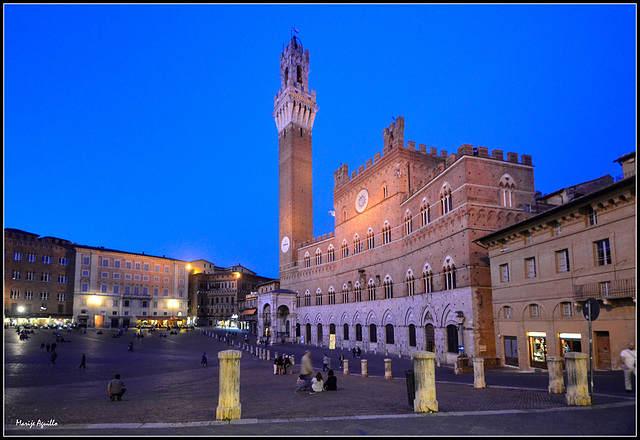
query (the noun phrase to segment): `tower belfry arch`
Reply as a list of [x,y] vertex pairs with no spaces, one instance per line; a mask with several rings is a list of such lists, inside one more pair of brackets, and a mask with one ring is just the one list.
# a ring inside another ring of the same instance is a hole
[[292,28],[292,38],[284,49],[280,57],[280,67],[281,87],[274,99],[274,108],[273,115],[279,134],[279,228],[280,250],[280,272],[295,268],[297,264],[297,250],[303,242],[313,238],[312,173],[312,130],[317,111],[315,91],[309,89],[309,51],[303,49],[302,43],[293,33],[298,31]]

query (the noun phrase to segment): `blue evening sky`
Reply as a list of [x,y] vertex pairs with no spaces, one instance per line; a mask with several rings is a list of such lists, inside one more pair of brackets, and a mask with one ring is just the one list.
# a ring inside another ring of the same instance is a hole
[[352,172],[383,149],[382,131],[398,116],[405,117],[405,140],[452,152],[464,143],[533,156],[536,189],[545,193],[610,174],[615,178],[623,173],[616,159],[636,149],[636,5],[609,5],[4,5],[4,226],[66,239],[81,244],[188,260],[205,259],[219,266],[243,265],[265,276],[278,277],[278,135],[272,115],[274,98],[280,87],[279,57],[294,25],[311,61],[310,87],[317,92],[318,112],[313,130],[314,222],[315,236],[333,231],[333,172],[345,162]]

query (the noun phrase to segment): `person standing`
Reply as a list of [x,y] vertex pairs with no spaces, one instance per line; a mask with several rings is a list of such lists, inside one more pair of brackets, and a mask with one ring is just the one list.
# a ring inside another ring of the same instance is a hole
[[620,357],[623,369],[625,382],[625,387],[627,392],[632,392],[632,384],[631,375],[636,376],[636,352],[634,343],[630,342],[627,348],[620,353]]
[[329,365],[328,367],[329,360],[328,356],[325,354],[324,353],[323,360],[323,372],[329,370]]
[[201,365],[206,367],[208,362],[208,358],[206,354],[206,353],[203,352],[202,358],[201,361]]
[[284,360],[281,354],[280,356],[278,356],[276,360],[277,370],[277,374],[279,375],[283,375],[284,373]]
[[111,401],[114,401],[116,398],[118,401],[122,400],[122,397],[126,390],[124,382],[120,378],[120,374],[115,374],[115,377],[108,384],[107,391],[110,397]]
[[302,358],[301,363],[301,372],[300,377],[301,381],[295,390],[296,392],[302,389],[307,388],[311,394],[312,391],[311,384],[313,370],[310,355],[310,350],[306,350]]
[[340,366],[341,370],[343,368],[344,358],[344,354],[341,354],[339,358]]
[[82,355],[81,362],[79,368],[84,368],[86,371],[86,366],[85,361],[86,363],[86,356],[84,352]]
[[284,359],[284,373],[287,374],[291,374],[292,370],[291,365],[291,360],[289,356],[285,354]]

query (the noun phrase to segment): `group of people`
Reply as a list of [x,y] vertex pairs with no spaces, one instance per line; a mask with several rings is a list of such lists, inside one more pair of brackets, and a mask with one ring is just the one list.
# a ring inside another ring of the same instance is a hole
[[[307,391],[311,394],[316,394],[317,392],[337,390],[337,379],[332,369],[329,369],[326,383],[324,380],[321,372],[318,372],[313,378],[313,370],[310,350],[307,350],[301,360],[301,373],[298,379],[297,386],[294,392]],[[323,358],[323,366],[328,365],[326,354]]]
[[280,355],[275,358],[274,363],[274,375],[278,375],[291,374],[292,372],[292,362],[290,356],[286,355]]

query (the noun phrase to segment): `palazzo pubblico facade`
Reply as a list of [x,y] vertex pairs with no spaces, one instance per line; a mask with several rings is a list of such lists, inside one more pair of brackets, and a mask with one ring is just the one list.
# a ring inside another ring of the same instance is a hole
[[487,250],[473,240],[529,217],[535,202],[533,167],[531,156],[466,145],[451,153],[404,141],[404,117],[399,117],[382,133],[383,148],[356,171],[350,173],[346,164],[334,172],[335,231],[318,237],[313,236],[312,179],[312,129],[317,109],[314,91],[309,88],[309,53],[294,36],[280,57],[281,88],[275,98],[274,117],[279,132],[280,226],[280,289],[260,296],[258,312],[259,334],[275,340],[295,341],[329,347],[359,347],[365,351],[402,355],[418,350],[435,351],[438,362],[452,364],[462,351],[469,356],[494,357],[496,353],[492,305],[491,278]]

